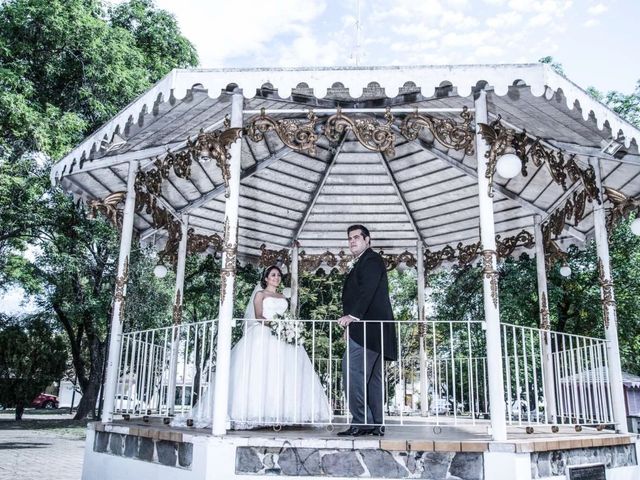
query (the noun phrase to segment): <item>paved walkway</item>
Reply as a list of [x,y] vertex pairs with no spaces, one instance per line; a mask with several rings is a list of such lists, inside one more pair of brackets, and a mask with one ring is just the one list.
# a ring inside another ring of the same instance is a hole
[[0,480],[80,480],[81,476],[84,451],[84,427],[70,422],[71,416],[59,414],[45,415],[26,412],[20,425],[13,420],[13,414],[0,413]]

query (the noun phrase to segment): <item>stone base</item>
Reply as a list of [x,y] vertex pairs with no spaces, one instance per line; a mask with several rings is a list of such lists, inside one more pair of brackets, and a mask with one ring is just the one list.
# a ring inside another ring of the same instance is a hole
[[345,439],[306,432],[289,432],[279,435],[269,431],[256,431],[217,437],[203,431],[162,427],[98,423],[90,425],[87,436],[83,480],[104,480],[125,478],[178,479],[252,479],[263,476],[277,476],[302,479],[317,478],[419,478],[435,480],[565,480],[568,467],[599,463],[606,466],[607,480],[637,480],[640,476],[638,444],[635,437],[615,435],[560,439],[512,440],[506,442],[413,440],[365,438]]

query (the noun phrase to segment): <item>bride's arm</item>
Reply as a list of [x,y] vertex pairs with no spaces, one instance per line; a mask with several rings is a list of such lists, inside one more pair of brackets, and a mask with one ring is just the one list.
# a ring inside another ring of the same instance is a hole
[[254,298],[254,306],[255,318],[258,319],[266,319],[263,315],[263,304],[264,294],[261,292],[257,292]]

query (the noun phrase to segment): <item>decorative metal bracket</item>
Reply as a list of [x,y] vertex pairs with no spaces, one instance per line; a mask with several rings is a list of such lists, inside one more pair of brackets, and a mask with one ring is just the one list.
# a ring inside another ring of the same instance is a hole
[[265,110],[263,107],[260,114],[248,120],[248,124],[245,130],[248,137],[254,142],[263,141],[265,133],[271,130],[275,132],[282,142],[287,146],[296,151],[307,152],[314,156],[318,136],[316,132],[317,118],[312,109],[307,113],[308,122],[289,119],[281,119],[279,120],[265,114]]
[[[546,293],[543,290],[540,303],[541,304],[540,309],[540,328],[543,330],[550,330],[550,313],[548,305]],[[544,337],[546,343],[547,339],[546,334]]]
[[260,245],[261,255],[259,261],[259,265],[264,268],[275,265],[285,265],[289,266],[291,261],[289,249],[285,248],[278,250],[273,250],[267,249],[265,244]]
[[490,250],[482,250],[483,268],[483,274],[484,278],[489,280],[490,286],[491,297],[495,308],[498,308],[498,279],[499,275],[493,265],[494,257],[498,256],[497,255],[496,251]]
[[116,278],[114,293],[114,301],[119,302],[119,316],[121,323],[124,318],[125,307],[126,301],[126,286],[128,281],[129,273],[129,258],[128,254],[125,258],[123,270],[122,275]]
[[122,210],[117,207],[124,202],[126,195],[126,191],[121,191],[119,192],[115,192],[107,196],[103,200],[98,199],[92,200],[88,202],[88,216],[91,220],[99,213],[104,215],[113,226],[120,230],[122,227],[123,215]]
[[474,151],[474,141],[475,137],[472,125],[473,116],[465,105],[460,115],[463,119],[463,123],[457,123],[450,119],[438,119],[431,116],[415,112],[406,116],[403,121],[400,130],[402,135],[409,140],[415,140],[423,128],[428,129],[437,140],[448,148],[452,148],[456,150],[464,150],[466,155],[473,155]]
[[629,197],[618,190],[604,186],[604,192],[608,200],[612,203],[613,207],[609,209],[607,219],[607,231],[611,234],[614,226],[618,224],[620,220],[627,217],[631,213],[635,212],[638,217],[640,214],[640,199]]
[[539,167],[546,165],[554,182],[562,187],[566,192],[567,188],[566,180],[568,176],[572,182],[581,181],[590,201],[596,200],[600,202],[598,189],[596,184],[594,167],[590,166],[585,169],[580,168],[575,160],[575,155],[571,155],[566,161],[562,151],[544,147],[539,138],[530,138],[524,129],[520,134],[514,129],[505,127],[501,122],[501,118],[499,115],[496,120],[488,124],[479,123],[480,134],[490,147],[485,154],[487,161],[487,167],[486,176],[489,180],[489,195],[493,197],[493,179],[498,158],[505,153],[513,152],[520,158],[522,165],[521,172],[523,176],[527,176],[527,163],[530,159],[534,166]]
[[517,247],[523,247],[529,249],[533,248],[535,245],[535,238],[531,233],[524,229],[515,236],[505,238],[504,240],[500,240],[501,236],[496,234],[496,247],[498,258],[505,258],[510,256],[514,252]]
[[353,119],[343,114],[341,108],[338,107],[337,112],[327,119],[325,126],[325,134],[328,139],[334,142],[338,142],[342,136],[347,130],[351,130],[362,145],[369,150],[376,152],[381,152],[392,158],[395,154],[395,135],[392,130],[392,125],[394,120],[393,116],[388,108],[384,116],[387,122],[383,124],[378,123],[375,119],[365,118],[359,118]]

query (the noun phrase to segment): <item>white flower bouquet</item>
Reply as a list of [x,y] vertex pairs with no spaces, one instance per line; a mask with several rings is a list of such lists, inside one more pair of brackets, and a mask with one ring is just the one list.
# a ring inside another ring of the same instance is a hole
[[305,331],[301,322],[293,319],[289,311],[286,311],[285,313],[278,315],[271,321],[270,326],[272,333],[281,340],[292,345],[303,345],[305,338]]

